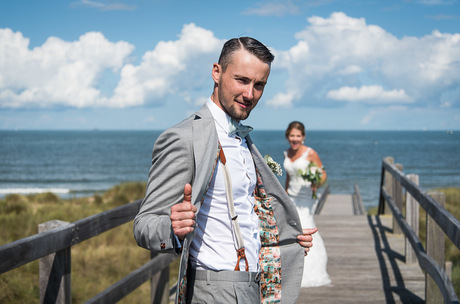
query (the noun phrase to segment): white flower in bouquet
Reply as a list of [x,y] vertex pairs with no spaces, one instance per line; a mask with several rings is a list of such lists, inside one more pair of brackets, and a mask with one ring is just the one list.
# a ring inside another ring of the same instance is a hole
[[[324,167],[318,167],[315,163],[311,162],[310,162],[308,167],[305,171],[300,169],[298,170],[299,174],[304,180],[308,181],[313,185],[320,185]],[[317,195],[315,190],[313,190],[312,198],[317,198]]]
[[273,159],[270,155],[266,155],[265,154],[264,159],[268,166],[272,171],[275,174],[279,176],[282,176],[282,172],[281,165],[275,161]]

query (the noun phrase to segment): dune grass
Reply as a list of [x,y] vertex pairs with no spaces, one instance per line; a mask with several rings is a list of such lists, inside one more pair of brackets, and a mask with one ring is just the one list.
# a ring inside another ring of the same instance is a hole
[[[28,195],[11,194],[0,200],[0,246],[19,239],[36,234],[38,229],[38,224],[55,219],[63,221],[73,222],[84,218],[142,198],[145,192],[145,183],[132,182],[118,185],[101,194],[96,194],[90,197],[69,199],[62,199],[51,193]],[[149,260],[150,253],[146,250],[138,247],[134,240],[132,233],[132,221],[72,247],[72,303],[82,303],[89,299],[113,284]],[[0,275],[0,303],[36,303],[39,298],[38,261],[34,261],[9,272]],[[446,239],[446,260],[453,262],[452,281],[458,295],[460,294],[460,251],[450,241]],[[460,188],[435,189],[446,194],[446,209],[458,219],[460,218]],[[148,303],[150,298],[150,283],[148,281],[118,303]],[[170,284],[174,284],[177,278],[178,261],[170,265]],[[425,239],[425,214],[421,208],[420,221],[420,237],[423,243]],[[367,212],[372,215],[372,209]]]
[[[452,262],[452,282],[457,296],[460,296],[460,251],[446,236],[445,245],[445,259]],[[445,194],[445,207],[447,211],[453,215],[456,219],[460,219],[460,188],[441,188],[433,190],[434,191],[441,192]],[[419,237],[425,247],[426,239],[426,212],[420,207]]]
[[[96,194],[90,197],[70,199],[61,199],[53,193],[26,195],[11,194],[0,200],[0,246],[19,239],[36,234],[38,230],[38,224],[57,219],[62,221],[73,222],[133,201],[142,198],[145,192],[145,183],[132,182],[115,186],[102,194]],[[132,234],[132,221],[110,230],[100,235],[73,246],[71,251],[71,267],[72,303],[82,303],[96,295],[148,261],[150,256],[150,252],[137,246]],[[34,261],[18,268],[0,275],[0,303],[37,303],[39,299],[39,276],[38,261]],[[119,303],[150,303],[150,282],[146,282]],[[171,267],[170,283],[174,283],[177,277],[177,263]]]

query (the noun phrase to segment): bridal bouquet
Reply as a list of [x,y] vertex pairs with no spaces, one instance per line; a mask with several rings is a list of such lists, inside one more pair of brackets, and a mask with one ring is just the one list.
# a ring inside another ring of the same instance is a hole
[[277,176],[282,176],[282,172],[281,165],[273,160],[273,158],[269,155],[265,155],[264,158],[265,161],[274,174],[279,175]]
[[[304,180],[308,181],[313,185],[319,185],[320,183],[324,168],[322,167],[318,167],[315,163],[311,162],[310,162],[306,171],[300,169],[298,170],[299,174]],[[313,191],[312,198],[316,199],[317,197],[316,190],[313,190],[313,187],[312,189]]]

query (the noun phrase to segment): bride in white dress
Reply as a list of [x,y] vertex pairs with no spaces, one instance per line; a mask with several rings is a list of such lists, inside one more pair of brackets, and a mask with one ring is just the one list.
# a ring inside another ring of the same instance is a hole
[[[316,200],[312,198],[312,188],[316,191],[319,186],[326,181],[327,176],[324,170],[320,185],[313,185],[308,181],[304,180],[298,173],[299,169],[306,170],[310,162],[314,162],[318,167],[322,167],[322,163],[317,153],[311,148],[304,145],[305,133],[305,129],[302,123],[295,121],[290,124],[287,129],[285,135],[290,144],[290,148],[284,152],[284,168],[287,173],[286,180],[286,186],[287,192],[297,207],[301,222],[303,228],[315,228],[314,214],[316,205]],[[326,285],[332,283],[326,270],[327,262],[327,252],[323,241],[318,231],[313,236],[313,245],[305,258],[304,269],[301,287],[310,287]]]

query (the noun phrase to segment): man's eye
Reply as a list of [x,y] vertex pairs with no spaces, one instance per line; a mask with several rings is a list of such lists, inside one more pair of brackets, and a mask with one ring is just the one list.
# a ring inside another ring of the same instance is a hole
[[255,85],[256,89],[261,90],[263,90],[265,86],[265,84],[261,83]]

